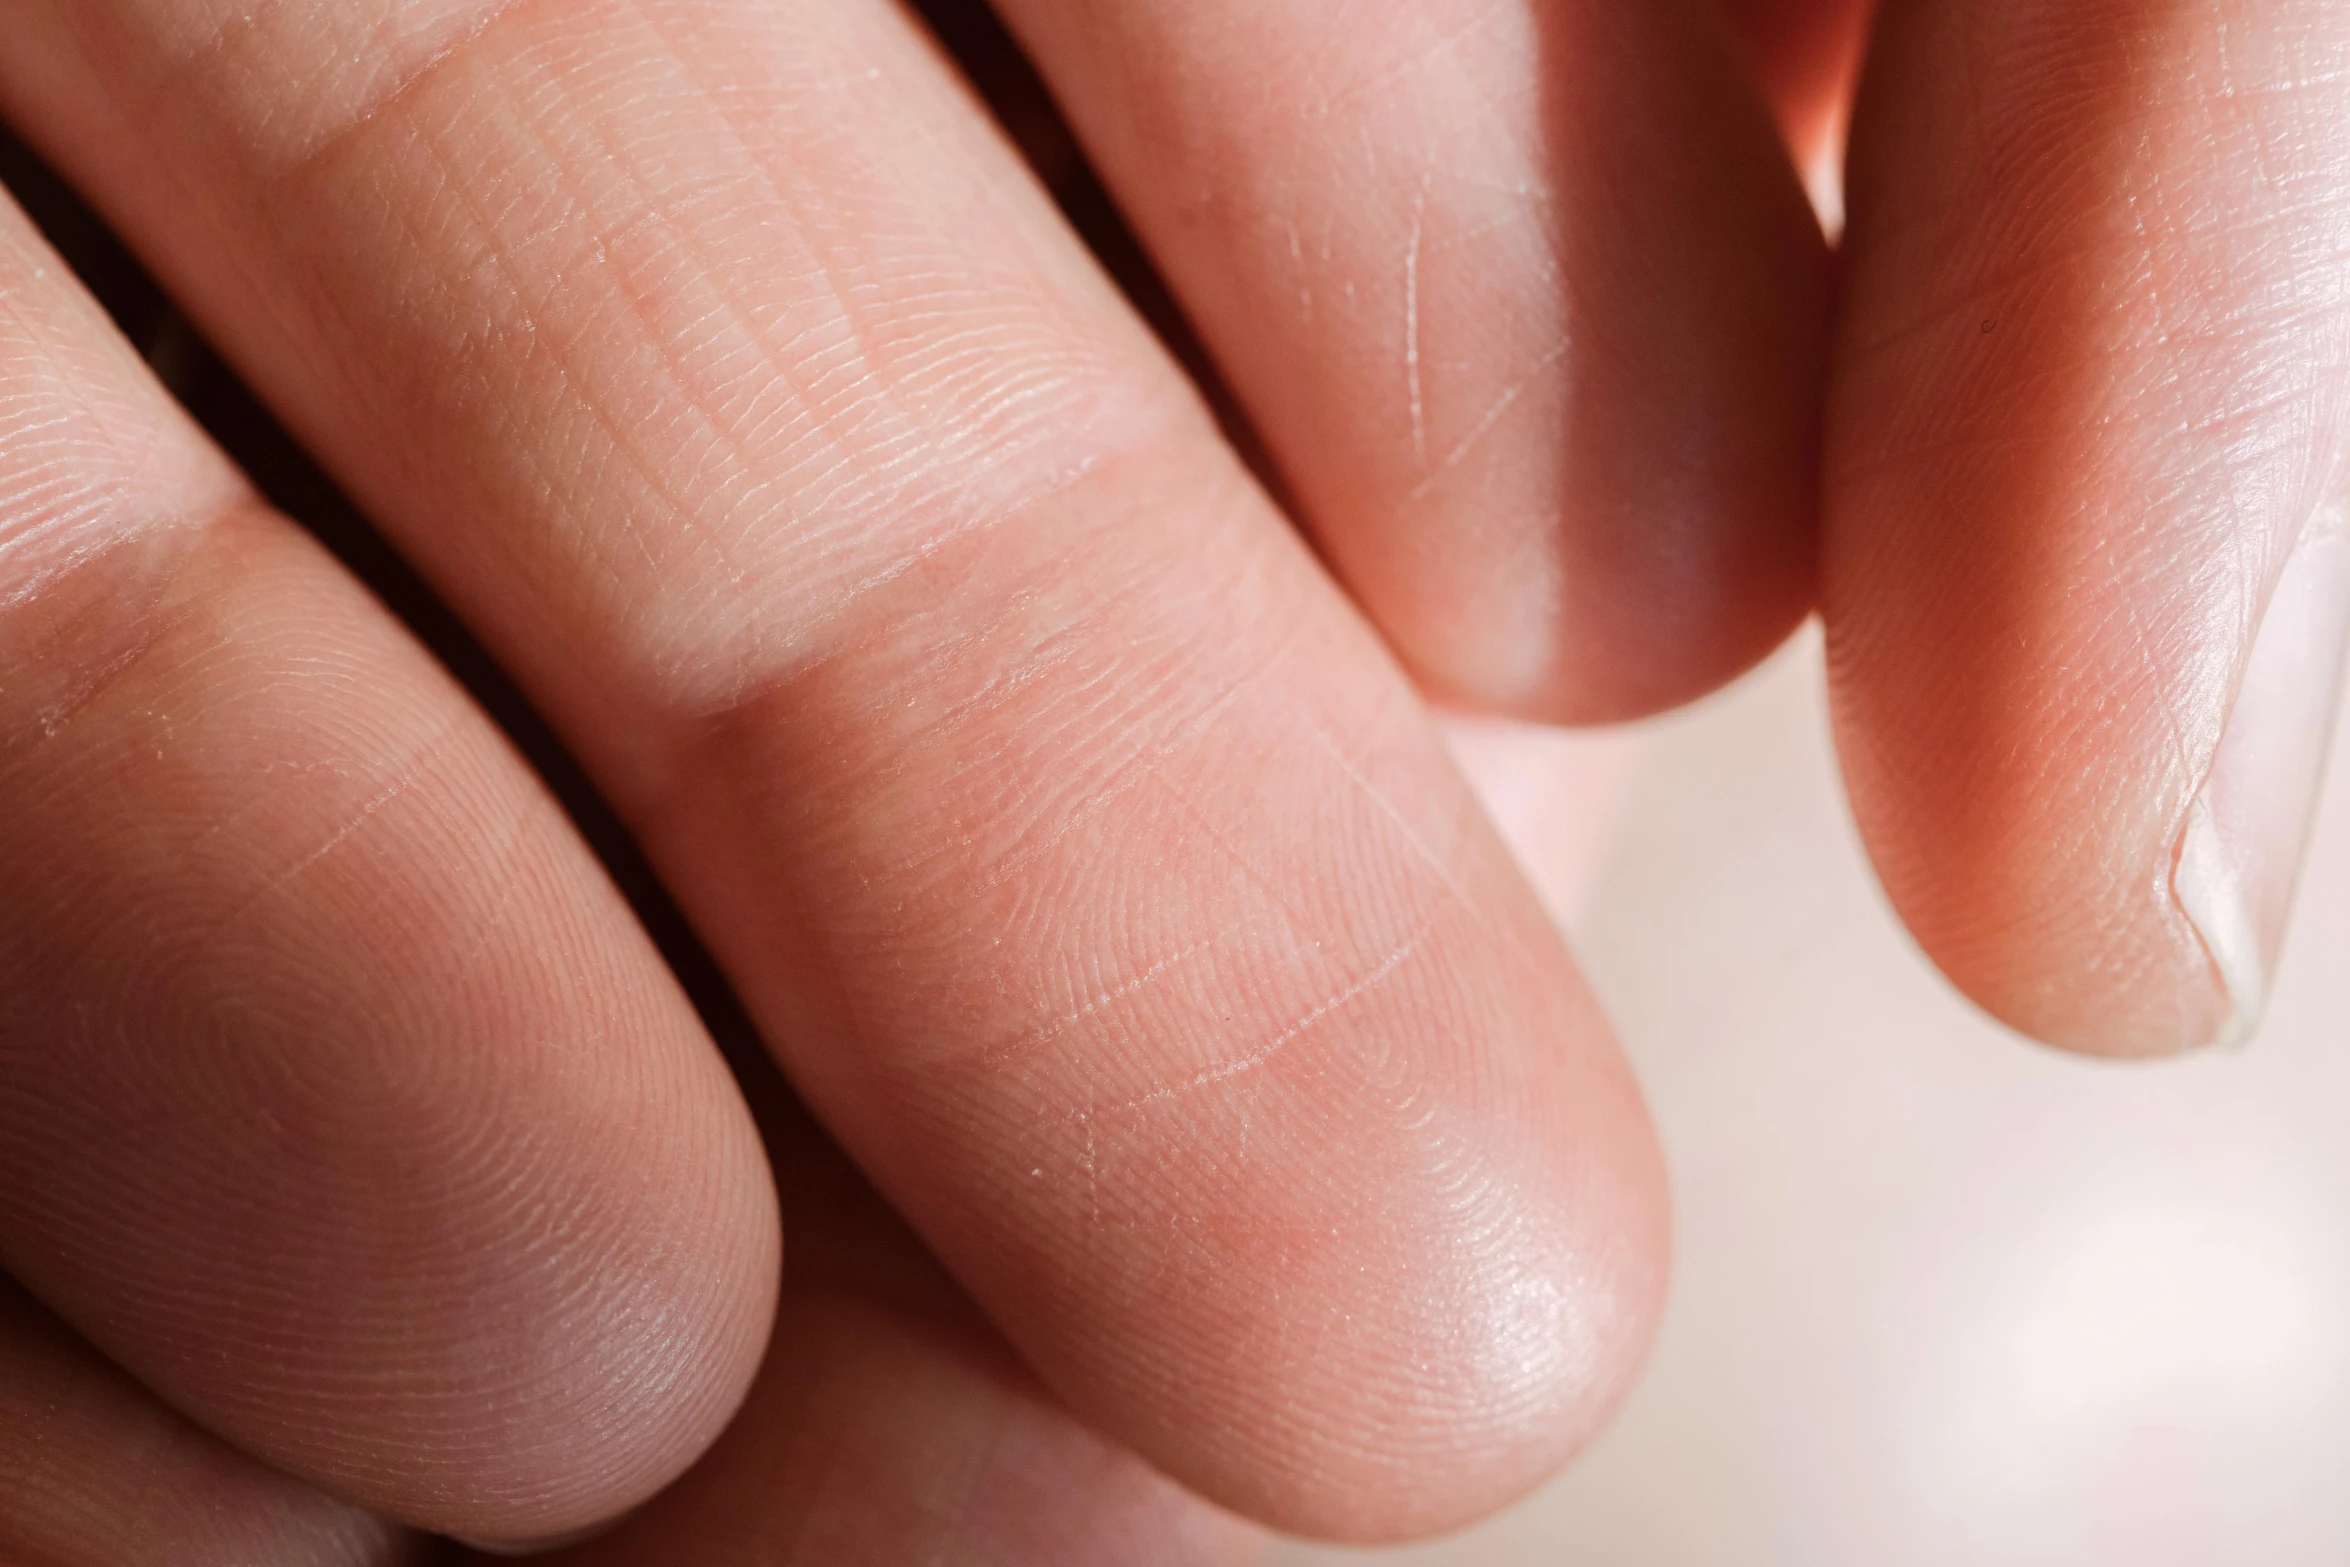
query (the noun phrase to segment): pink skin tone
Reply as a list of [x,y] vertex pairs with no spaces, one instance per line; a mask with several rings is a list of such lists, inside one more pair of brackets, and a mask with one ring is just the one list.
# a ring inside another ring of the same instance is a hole
[[0,649],[31,674],[0,691],[0,857],[38,893],[0,918],[0,1262],[161,1401],[282,1474],[417,1528],[527,1545],[606,1525],[712,1458],[580,1558],[1220,1560],[1269,1526],[1368,1541],[1452,1528],[1522,1494],[1598,1431],[1642,1361],[1668,1271],[1664,1178],[1637,1091],[1561,940],[1447,756],[1424,693],[1550,720],[1646,714],[1729,679],[1822,602],[1853,801],[1898,907],[1955,980],[2018,1026],[2086,1052],[2153,1054],[2240,1036],[2254,1020],[2289,895],[2339,633],[2340,246],[2350,184],[2325,0],[2181,0],[2172,8],[1903,0],[1884,16],[1858,118],[1843,310],[1788,152],[1833,138],[1860,20],[1852,6],[1742,8],[1761,72],[1707,5],[1009,3],[1003,6],[1259,434],[1286,516],[909,17],[863,0],[29,0],[0,15],[0,106],[72,176],[527,689],[635,832],[823,1129],[767,1110],[767,1145],[676,987],[552,805],[461,694],[329,562],[251,500],[20,229],[0,248],[0,560]]
[[[1830,415],[1824,594],[1842,751],[1859,820],[1899,911],[1954,981],[2022,1032],[2086,1051],[2140,1056],[2244,1039],[2257,1023],[2300,856],[2339,664],[2345,598],[2337,543],[2350,464],[2350,279],[2339,263],[2350,228],[2350,45],[2336,8],[2307,1],[2258,6],[1892,7],[1879,23],[1876,76],[1860,101],[1852,176],[1852,258]],[[1927,148],[1941,180],[1930,196],[1913,171]]]

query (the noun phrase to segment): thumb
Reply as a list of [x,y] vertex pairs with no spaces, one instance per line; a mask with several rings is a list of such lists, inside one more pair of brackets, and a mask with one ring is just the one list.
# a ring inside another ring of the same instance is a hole
[[2350,350],[2350,30],[2333,0],[2082,0],[1897,0],[1886,9],[1855,129],[1849,287],[1830,415],[1825,595],[1840,742],[1859,820],[1894,900],[1924,945],[1962,988],[2009,1023],[2052,1043],[2105,1054],[2150,1054],[2245,1038],[2258,1022],[2285,922],[2335,698],[2350,586],[2342,513]]

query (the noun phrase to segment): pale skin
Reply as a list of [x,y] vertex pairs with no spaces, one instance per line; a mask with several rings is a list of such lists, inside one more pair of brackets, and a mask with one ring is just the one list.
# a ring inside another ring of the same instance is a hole
[[17,0],[0,11],[0,112],[74,180],[530,695],[637,838],[812,1113],[750,1103],[624,902],[493,725],[375,602],[208,446],[13,211],[0,218],[0,1255],[0,1478],[0,1552],[44,1561],[394,1564],[447,1535],[524,1545],[625,1521],[561,1561],[1209,1563],[1245,1557],[1258,1527],[1379,1541],[1459,1526],[1524,1493],[1592,1437],[1637,1370],[1667,1282],[1665,1173],[1604,1019],[1436,737],[1429,698],[1559,722],[1637,717],[1718,687],[1821,611],[1852,804],[1898,912],[1959,987],[2022,1032],[2099,1055],[2171,1054],[2248,1027],[2288,901],[2350,578],[2336,567],[2350,394],[2350,28],[2338,0],[1886,0],[1855,114],[1848,237],[1833,259],[1795,175],[1842,119],[1863,19],[1850,1],[1494,0],[1002,0],[1016,31],[1255,432],[1277,486],[1261,483],[914,18],[881,0]]

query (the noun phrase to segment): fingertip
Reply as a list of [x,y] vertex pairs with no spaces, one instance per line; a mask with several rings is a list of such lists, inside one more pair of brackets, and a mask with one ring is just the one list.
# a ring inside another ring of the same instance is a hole
[[121,586],[148,556],[86,566],[73,605],[127,602],[155,625],[14,781],[6,853],[28,889],[72,889],[45,919],[37,902],[0,932],[16,1032],[60,1048],[14,1052],[0,1088],[9,1179],[0,1185],[0,1251],[54,1308],[182,1412],[270,1462],[380,1514],[428,1529],[531,1536],[592,1523],[656,1491],[714,1438],[753,1376],[775,1294],[780,1239],[771,1179],[741,1097],[674,981],[568,823],[477,713],[283,520],[253,512],[198,527],[152,593]]
[[1703,540],[1687,540],[1666,559],[1594,570],[1570,607],[1558,588],[1499,573],[1480,612],[1406,643],[1410,664],[1431,696],[1466,711],[1544,725],[1584,727],[1631,723],[1677,710],[1734,682],[1766,660],[1810,616],[1816,600],[1814,521],[1808,507],[1798,516],[1724,525],[1719,538],[1756,546],[1719,559]]
[[1396,1381],[1411,1388],[1409,1400],[1346,1412],[1299,1445],[1299,1459],[1279,1494],[1251,1497],[1243,1510],[1290,1534],[1364,1547],[1397,1546],[1441,1536],[1474,1524],[1524,1498],[1580,1456],[1612,1419],[1647,1360],[1663,1305],[1667,1243],[1659,1205],[1645,1232],[1618,1236],[1619,1255],[1516,1260],[1471,1286],[1501,1304],[1480,1314],[1440,1311],[1422,1324],[1420,1358]]
[[2321,4],[2191,8],[2152,19],[2119,2],[2071,8],[1921,0],[1885,11],[1855,138],[1847,294],[1829,415],[1825,598],[1839,741],[1858,822],[1895,904],[1927,952],[1963,992],[2022,1033],[2079,1054],[2136,1059],[2243,1042],[2256,1030],[2277,958],[2331,721],[2350,583],[2316,540],[2338,531],[2345,431],[2337,341],[2349,321],[2329,257],[2345,199],[2340,78],[2307,63],[2340,47],[2338,20]]
[[[1595,1013],[1583,1013],[1577,1026],[1525,1051],[1560,1075],[1453,1088],[1482,1109],[1451,1131],[1477,1144],[1463,1149],[1419,1116],[1381,1127],[1330,1091],[1320,1097],[1354,1129],[1339,1169],[1291,1172],[1288,1190],[1328,1183],[1352,1200],[1315,1230],[1272,1229],[1235,1248],[1222,1322],[1164,1323],[1179,1358],[1187,1335],[1220,1338],[1220,1354],[1201,1344],[1189,1387],[1178,1392],[1117,1390],[1127,1405],[1181,1408],[1184,1429],[1143,1445],[1154,1459],[1222,1505],[1290,1534],[1368,1546],[1406,1543],[1463,1528],[1520,1498],[1577,1456],[1610,1420],[1644,1364],[1658,1324],[1670,1268],[1670,1206],[1663,1166],[1640,1096]],[[1198,1303],[1170,1294],[1169,1317],[1199,1312]],[[1318,1207],[1289,1196],[1292,1225]],[[1282,1135],[1270,1115],[1259,1124],[1269,1143]]]

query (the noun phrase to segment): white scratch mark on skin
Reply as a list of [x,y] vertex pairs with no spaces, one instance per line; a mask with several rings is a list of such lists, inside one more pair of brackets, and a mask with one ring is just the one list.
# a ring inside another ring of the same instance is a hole
[[1427,440],[1421,352],[1420,301],[1420,273],[1424,246],[1426,209],[1429,190],[1428,178],[1424,176],[1415,196],[1412,226],[1405,259],[1405,366],[1415,465],[1424,471],[1427,464]]
[[[1426,923],[1379,965],[1315,1007],[1249,1055],[1203,1071],[1178,1083],[1165,1086],[1114,1107],[1112,1113],[1119,1113],[1167,1101],[1259,1069],[1319,1023],[1385,981],[1417,952],[1430,935],[1431,926]],[[1090,1149],[1092,1112],[1090,1106],[1086,1116]]]
[[321,862],[359,831],[374,816],[409,792],[416,780],[416,774],[408,774],[398,779],[366,803],[350,821],[294,865],[273,878],[269,884],[271,890],[287,885]]
[[[396,776],[373,795],[328,839],[303,855],[297,862],[271,876],[238,904],[223,923],[237,923],[257,902],[288,887],[326,859],[362,829],[375,816],[422,784],[463,724],[453,717],[412,753]],[[225,818],[206,828],[207,839],[227,824]],[[149,711],[150,720],[159,720],[169,729],[170,716]]]
[[985,1057],[986,1064],[998,1067],[1047,1045],[1101,1010],[1153,986],[1171,970],[1225,939],[1221,932],[1195,942],[1162,959],[1124,983],[1097,994],[1081,1006],[1055,1019],[1051,1024],[1038,1033],[1019,1038]]
[[1161,959],[1125,983],[1102,992],[1082,1007],[1060,1018],[1051,1029],[1031,1042],[1037,1044],[1046,1042],[1105,1007],[1150,987],[1169,971],[1223,939],[1222,932],[1194,942],[1173,954]]
[[1314,300],[1311,283],[1313,272],[1307,261],[1302,235],[1293,220],[1284,224],[1292,273],[1296,281],[1297,304],[1302,324],[1311,325],[1314,319]]
[[1087,1090],[1087,1110],[1082,1118],[1085,1132],[1084,1160],[1088,1185],[1090,1220],[1092,1228],[1099,1230],[1102,1220],[1097,1135],[1095,1123],[1097,1107],[1096,1087],[1089,1074]]
[[[1440,855],[1346,752],[1338,740],[1314,722],[1301,722],[1300,729],[1331,757],[1348,780],[1395,829],[1403,841],[1427,867],[1460,907],[1475,910],[1479,903],[1461,883],[1451,861]],[[1472,814],[1478,809],[1473,800],[1463,797],[1462,815]]]
[[1482,440],[1490,433],[1528,389],[1567,354],[1569,345],[1562,341],[1551,349],[1528,373],[1511,383],[1488,407],[1485,413],[1449,451],[1433,471],[1428,473],[1410,492],[1408,500],[1421,500],[1443,477],[1459,467]]

